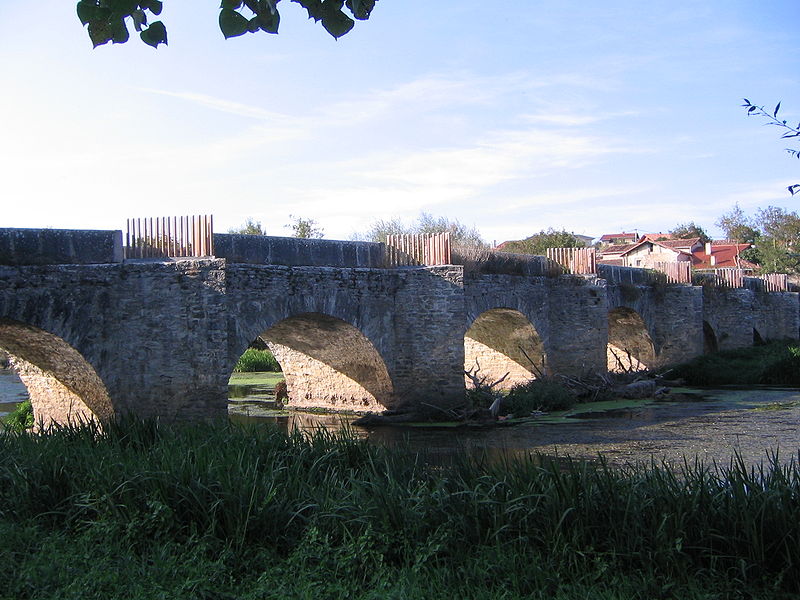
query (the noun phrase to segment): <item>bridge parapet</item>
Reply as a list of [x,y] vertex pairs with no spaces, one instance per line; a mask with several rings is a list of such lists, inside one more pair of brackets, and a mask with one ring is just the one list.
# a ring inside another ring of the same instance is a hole
[[22,266],[27,265],[87,264],[121,263],[123,259],[122,238],[122,231],[98,230],[0,228],[0,265]]
[[215,253],[218,258],[224,258],[232,263],[251,264],[269,264],[273,265],[354,268],[380,268],[385,266],[385,246],[381,243],[314,239],[234,234],[214,234],[214,243]]

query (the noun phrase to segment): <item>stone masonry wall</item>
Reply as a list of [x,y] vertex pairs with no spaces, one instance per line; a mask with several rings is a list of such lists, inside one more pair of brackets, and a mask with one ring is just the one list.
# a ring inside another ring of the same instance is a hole
[[648,366],[657,367],[684,361],[703,353],[703,297],[702,288],[694,286],[672,285],[650,286],[626,284],[608,284],[607,288],[609,312],[618,307],[626,307],[635,311],[642,319],[652,340],[655,352],[655,364]]
[[0,228],[0,265],[30,265],[122,263],[122,231],[117,231]]
[[764,340],[797,339],[800,333],[800,303],[798,299],[800,295],[796,292],[755,292],[753,299],[753,324]]
[[571,276],[543,277],[504,275],[485,275],[469,274],[465,279],[465,295],[467,324],[471,325],[483,313],[492,309],[505,308],[517,311],[528,319],[538,336],[544,351],[546,371],[575,375],[581,375],[588,371],[603,370],[605,365],[606,329],[606,311],[605,290],[584,278]]
[[754,312],[753,307],[753,292],[747,289],[712,287],[703,287],[703,319],[711,328],[715,336],[718,349],[722,350],[746,347],[753,345]]
[[[113,414],[133,412],[141,416],[194,419],[226,414],[227,380],[222,368],[226,362],[227,322],[225,318],[224,261],[191,260],[167,263],[149,263],[82,266],[0,267],[0,317],[11,327],[23,323],[58,337],[77,352],[96,372],[111,401]],[[69,387],[70,364],[63,361],[65,354],[56,347],[46,354],[23,336],[6,335],[0,344],[13,354],[37,366]]]

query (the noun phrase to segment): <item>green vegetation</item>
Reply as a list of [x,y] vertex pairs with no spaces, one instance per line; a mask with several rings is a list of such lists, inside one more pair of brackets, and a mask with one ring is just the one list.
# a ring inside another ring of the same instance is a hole
[[[77,15],[81,22],[85,26],[94,47],[110,42],[123,44],[129,40],[128,19],[144,43],[156,48],[161,44],[167,44],[167,29],[162,21],[147,22],[153,17],[162,14],[163,0],[79,0],[77,4]],[[219,28],[225,39],[259,31],[273,34],[278,34],[280,19],[277,5],[280,0],[223,0],[220,6]],[[343,10],[345,6],[354,19],[367,20],[377,0],[299,0],[291,0],[305,8],[309,18],[321,23],[324,29],[336,39],[353,29],[354,20]]]
[[545,255],[548,248],[574,247],[576,248],[585,247],[585,242],[572,233],[565,230],[559,231],[549,228],[522,240],[513,241],[509,241],[504,244],[502,249],[505,252],[538,255]]
[[58,428],[41,435],[0,435],[0,561],[14,569],[0,590],[1,598],[456,598],[789,598],[800,590],[800,469],[796,464],[751,470],[739,461],[719,470],[688,462],[678,471],[654,464],[617,470],[603,465],[541,459],[501,464],[464,458],[433,467],[409,450],[377,448],[347,436],[319,432],[310,438],[267,428],[238,428],[228,425],[169,425],[131,421],[106,425]]
[[275,384],[284,380],[284,375],[280,372],[249,372],[247,373],[233,373],[229,381],[229,385],[256,386],[265,386],[274,388]]
[[280,372],[282,368],[269,350],[261,350],[254,348],[248,348],[240,357],[234,368],[234,373],[245,372],[263,372],[267,371],[274,372]]
[[534,379],[527,382],[514,385],[509,392],[500,411],[505,414],[513,414],[517,416],[524,416],[536,411],[543,411],[547,412],[569,410],[576,402],[576,398],[567,387],[558,382],[540,379]]
[[672,379],[684,379],[688,385],[716,385],[759,384],[800,385],[800,344],[795,341],[774,341],[763,345],[717,352],[698,357],[688,362],[671,368],[667,371],[666,376]]
[[4,418],[2,424],[5,429],[15,432],[22,432],[32,428],[34,424],[33,408],[30,400],[28,399],[16,405],[18,406]]

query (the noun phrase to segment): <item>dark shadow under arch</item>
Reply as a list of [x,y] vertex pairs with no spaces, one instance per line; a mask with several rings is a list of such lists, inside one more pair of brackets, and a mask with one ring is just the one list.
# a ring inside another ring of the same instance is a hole
[[612,372],[635,371],[645,370],[654,366],[656,360],[654,345],[642,317],[633,309],[626,307],[617,307],[609,312],[608,319],[608,370]]
[[[506,308],[494,308],[479,314],[465,334],[465,370],[477,371],[478,377],[486,377],[487,383],[499,380],[508,373],[507,377],[498,387],[502,389],[508,389],[516,383],[522,383],[538,376],[546,371],[546,357],[543,344],[534,326],[524,314],[517,310]],[[471,385],[469,379],[466,384]]]
[[720,349],[719,348],[717,337],[712,327],[705,319],[703,322],[703,326],[704,354],[716,352]]
[[8,319],[0,319],[0,346],[10,355],[12,364],[28,390],[37,423],[43,424],[76,422],[95,419],[102,422],[112,418],[115,412],[106,387],[95,370],[77,350],[60,337],[36,327]]
[[383,358],[369,339],[356,327],[340,319],[321,313],[305,313],[286,318],[271,326],[259,335],[267,344],[283,370],[291,405],[298,407],[319,407],[365,411],[383,410],[394,406],[393,385]]

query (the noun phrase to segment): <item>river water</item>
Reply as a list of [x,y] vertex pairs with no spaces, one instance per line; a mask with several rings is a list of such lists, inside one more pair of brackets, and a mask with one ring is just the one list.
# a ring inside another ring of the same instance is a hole
[[[507,453],[522,455],[534,453],[590,459],[602,456],[611,464],[656,460],[677,463],[697,457],[706,463],[727,464],[736,453],[749,464],[758,464],[776,452],[783,461],[797,456],[800,449],[800,389],[755,387],[746,389],[694,390],[667,400],[632,403],[620,409],[619,404],[584,405],[578,410],[563,415],[546,417],[514,425],[482,427],[408,427],[400,426],[365,428],[351,427],[354,433],[377,444],[407,444],[432,456],[485,450],[489,455]],[[229,408],[230,419],[236,423],[271,424],[308,431],[321,427],[336,431],[350,426],[355,417],[348,415],[321,415],[265,409],[264,389],[256,388],[250,397],[232,399]],[[26,396],[24,387],[13,372],[0,370],[0,415],[8,412]]]

